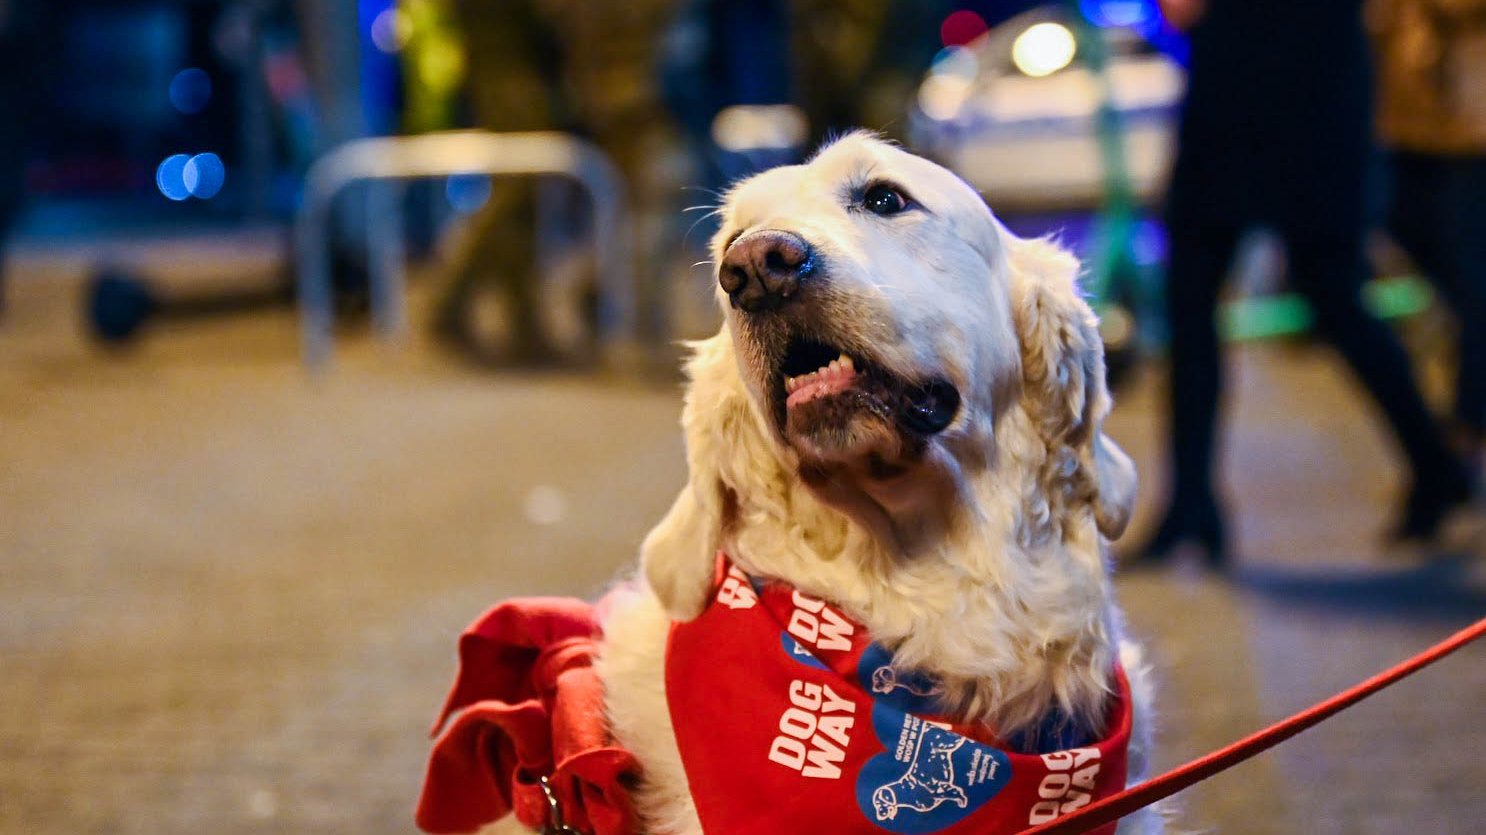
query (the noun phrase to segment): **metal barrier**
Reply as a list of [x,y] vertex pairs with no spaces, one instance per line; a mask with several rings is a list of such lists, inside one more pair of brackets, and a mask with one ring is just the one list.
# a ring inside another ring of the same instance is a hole
[[334,315],[329,243],[330,208],[336,195],[356,181],[374,184],[367,206],[371,313],[376,331],[384,338],[399,338],[407,328],[402,215],[392,186],[408,180],[464,174],[485,174],[493,176],[562,176],[580,185],[592,201],[594,213],[594,244],[598,282],[598,344],[602,360],[610,366],[630,360],[635,349],[635,294],[630,247],[631,238],[622,177],[608,157],[594,145],[571,135],[554,132],[504,133],[461,131],[412,136],[372,138],[349,141],[315,160],[307,173],[304,197],[295,225],[303,361],[312,369],[325,368],[332,356]]

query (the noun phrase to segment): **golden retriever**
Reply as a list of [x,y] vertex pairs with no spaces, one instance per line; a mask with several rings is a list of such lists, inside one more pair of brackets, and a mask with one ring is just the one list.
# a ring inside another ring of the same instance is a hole
[[[1131,460],[1100,431],[1110,403],[1096,318],[1078,292],[1076,260],[1049,241],[1019,239],[999,222],[972,188],[945,169],[866,134],[855,132],[830,143],[806,163],[761,172],[727,194],[713,248],[718,297],[727,317],[721,333],[693,345],[683,419],[690,480],[641,548],[641,580],[607,615],[600,669],[613,734],[642,763],[644,776],[634,795],[647,831],[677,835],[702,831],[677,743],[667,698],[665,660],[671,624],[698,617],[713,598],[718,552],[751,577],[779,580],[846,613],[892,654],[892,668],[934,682],[943,717],[993,728],[998,738],[1032,740],[1050,716],[1089,734],[1101,733],[1121,658],[1133,693],[1129,783],[1143,778],[1148,753],[1149,691],[1136,648],[1121,639],[1122,623],[1108,576],[1107,541],[1121,535],[1131,513],[1137,483]],[[1160,816],[1146,812],[1125,820],[1120,831],[1157,831]]]

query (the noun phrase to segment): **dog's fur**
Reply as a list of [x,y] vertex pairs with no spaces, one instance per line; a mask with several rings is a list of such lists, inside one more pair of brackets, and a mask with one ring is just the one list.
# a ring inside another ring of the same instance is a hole
[[[1095,317],[1075,287],[1076,260],[1049,241],[1018,239],[999,223],[974,191],[948,171],[865,134],[850,134],[825,147],[808,164],[767,170],[728,194],[713,251],[720,266],[740,233],[783,229],[808,242],[820,262],[788,306],[764,314],[739,310],[718,290],[728,321],[717,336],[694,344],[683,415],[690,480],[641,549],[642,583],[611,611],[601,664],[613,732],[645,767],[637,798],[648,832],[681,834],[701,832],[669,719],[663,676],[668,623],[695,617],[705,606],[718,549],[753,576],[778,578],[841,607],[895,653],[895,666],[934,677],[951,716],[991,725],[1004,739],[1034,732],[1051,716],[1099,733],[1111,691],[1110,668],[1121,654],[1134,691],[1135,731],[1128,764],[1132,782],[1143,778],[1148,753],[1149,689],[1135,647],[1121,642],[1121,621],[1107,577],[1106,542],[1122,533],[1134,502],[1135,476],[1130,460],[1100,430],[1110,404]],[[960,404],[948,428],[930,435],[908,431],[885,410],[847,406],[786,417],[780,362],[787,334],[804,330],[898,381],[946,380],[959,392]],[[885,217],[863,210],[861,193],[875,183],[891,183],[912,198],[910,210]],[[1160,827],[1155,815],[1125,821],[1138,832]]]

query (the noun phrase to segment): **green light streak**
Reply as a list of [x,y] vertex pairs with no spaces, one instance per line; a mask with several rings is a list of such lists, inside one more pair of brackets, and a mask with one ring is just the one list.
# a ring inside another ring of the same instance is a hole
[[[1233,300],[1222,305],[1219,314],[1219,329],[1221,337],[1228,341],[1251,341],[1304,333],[1313,325],[1314,315],[1309,305],[1299,294],[1287,293],[1277,295]],[[1432,292],[1426,283],[1411,275],[1376,279],[1364,286],[1363,299],[1368,308],[1381,318],[1390,319],[1414,315],[1427,309],[1432,300]]]

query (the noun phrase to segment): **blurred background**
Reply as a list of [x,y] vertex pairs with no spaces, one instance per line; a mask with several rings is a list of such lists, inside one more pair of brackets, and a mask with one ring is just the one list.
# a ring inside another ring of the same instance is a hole
[[[1100,312],[1118,404],[1110,425],[1143,471],[1142,505],[1127,542],[1147,542],[1170,502],[1166,195],[1181,135],[1190,159],[1208,159],[1183,126],[1183,102],[1203,54],[1234,2],[802,0],[0,0],[0,832],[409,832],[432,720],[454,670],[454,638],[485,606],[507,595],[597,593],[623,570],[684,479],[677,343],[719,326],[706,250],[722,189],[751,172],[801,159],[831,134],[868,127],[956,170],[1020,234],[1055,234],[1085,260],[1085,289]],[[1225,539],[1187,530],[1208,552],[1168,554],[1121,543],[1120,595],[1161,681],[1159,767],[1182,763],[1355,682],[1486,613],[1486,523],[1453,493],[1426,539],[1402,548],[1386,539],[1399,494],[1420,492],[1372,396],[1319,335],[1312,286],[1287,263],[1290,220],[1244,215],[1214,319],[1227,378],[1215,489],[1228,507]],[[1183,829],[1246,833],[1479,832],[1486,817],[1486,648],[1473,647],[1283,747],[1181,795]],[[1362,300],[1398,342],[1453,455],[1479,475],[1482,416],[1461,411],[1484,383],[1469,372],[1486,258],[1449,272],[1397,243],[1381,208],[1368,215]],[[1486,9],[1468,0],[1335,0],[1313,16],[1255,0],[1259,29],[1243,30],[1224,113],[1281,108],[1280,94],[1243,86],[1243,68],[1283,64],[1370,25],[1372,57],[1400,48],[1479,118],[1486,110]],[[1486,242],[1486,140],[1466,129],[1423,193],[1452,195],[1450,210],[1425,225]],[[1384,204],[1400,150],[1419,156],[1408,114],[1381,137],[1356,190],[1316,178],[1320,205]],[[1295,106],[1271,146],[1333,120],[1332,110]],[[1313,69],[1364,102],[1391,76]]]

